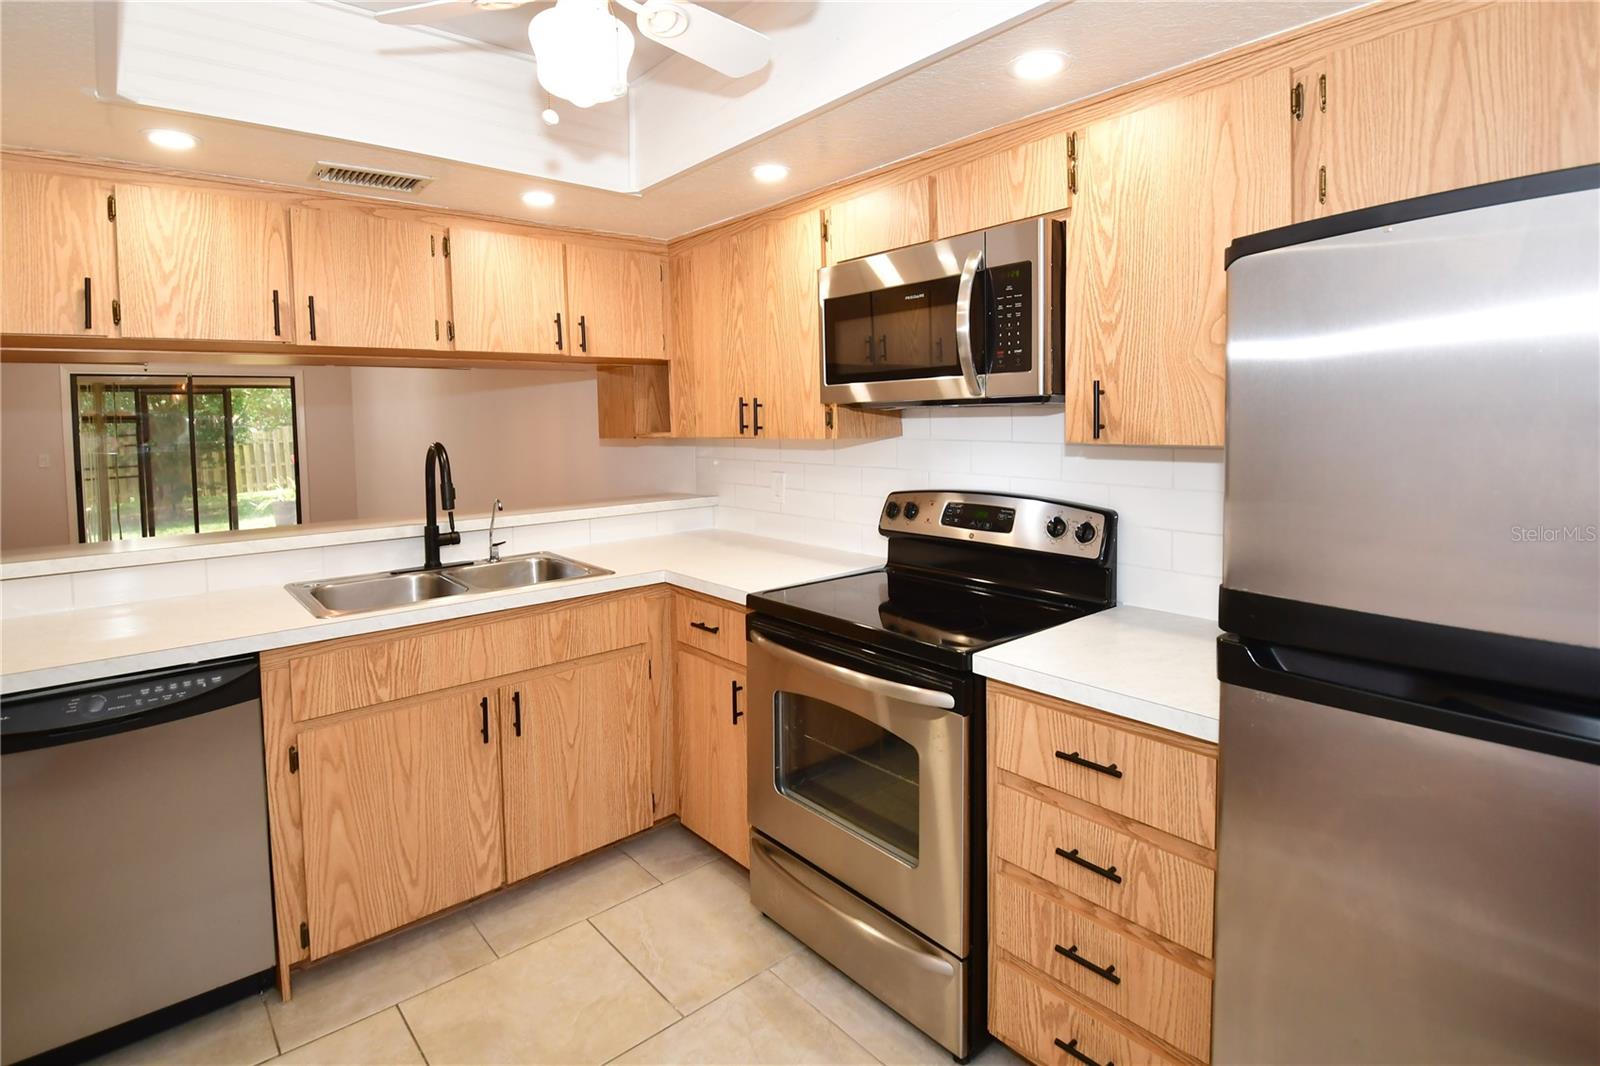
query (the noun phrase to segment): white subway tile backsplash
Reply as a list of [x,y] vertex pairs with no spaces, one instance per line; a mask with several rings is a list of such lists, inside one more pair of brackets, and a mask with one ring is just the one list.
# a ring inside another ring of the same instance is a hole
[[201,594],[206,591],[206,563],[196,560],[76,573],[72,575],[72,607],[77,608],[96,607]]
[[56,574],[35,577],[12,579],[0,583],[0,617],[18,617],[68,610],[73,607],[71,575]]
[[663,535],[715,528],[715,507],[703,507],[684,510],[664,511],[657,513],[657,533]]
[[[728,444],[701,450],[701,490],[719,496],[717,528],[771,534],[770,512],[781,510],[795,517],[781,529],[785,537],[883,556],[886,544],[875,528],[885,494],[895,491],[930,489],[1006,491],[1116,509],[1121,519],[1119,601],[1214,619],[1221,559],[1222,450],[1065,445],[1061,408],[971,411],[930,408],[904,411],[899,438],[855,443],[825,442],[783,448],[776,456],[756,442]],[[788,470],[786,502],[773,501],[769,470]],[[758,484],[742,483],[739,461],[752,462]]]
[[424,551],[422,537],[329,546],[323,549],[324,574],[329,577],[352,575],[421,566],[424,560]]
[[589,520],[591,542],[595,543],[652,536],[656,534],[656,515],[652,513],[608,516]]
[[226,556],[204,560],[207,590],[212,592],[313,580],[329,576],[326,572],[323,547],[263,554]]
[[589,520],[572,521],[516,527],[511,530],[511,548],[514,553],[521,554],[539,551],[558,550],[569,547],[585,545],[591,542]]

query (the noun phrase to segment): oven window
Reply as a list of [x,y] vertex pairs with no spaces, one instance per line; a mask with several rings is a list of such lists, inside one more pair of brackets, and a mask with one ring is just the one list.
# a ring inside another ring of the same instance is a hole
[[874,723],[833,704],[807,696],[780,691],[776,703],[776,786],[779,791],[913,866],[917,865],[919,834],[919,768],[917,752],[909,743]]

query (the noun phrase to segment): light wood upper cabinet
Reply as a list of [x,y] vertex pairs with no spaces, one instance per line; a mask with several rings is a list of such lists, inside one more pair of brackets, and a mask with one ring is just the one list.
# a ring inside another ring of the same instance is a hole
[[111,303],[117,294],[114,226],[107,212],[111,183],[90,178],[39,172],[7,166],[0,173],[0,331],[7,333],[115,336]]
[[1070,204],[1069,179],[1068,133],[1062,132],[997,149],[979,157],[941,169],[934,174],[936,236],[942,238],[1029,217],[1066,210]]
[[576,324],[567,317],[562,242],[553,239],[492,230],[452,226],[448,261],[456,348],[460,350],[522,354],[577,355],[578,342]]
[[647,676],[646,646],[639,645],[607,655],[561,665],[512,681],[500,691],[500,739],[503,749],[507,880],[516,881],[648,828],[651,823],[651,718],[655,702]]
[[696,245],[673,256],[669,268],[672,311],[672,375],[671,400],[675,435],[707,437],[739,437],[738,401],[744,381],[733,378],[736,300],[742,302],[743,292],[733,292],[733,240],[725,238]]
[[[1257,76],[1106,119],[1077,135],[1077,189],[1067,227],[1066,328],[1067,437],[1072,442],[1215,446],[1223,443],[1225,384],[1226,296],[1225,249],[1233,239],[1290,221],[1288,71]],[[1098,425],[1094,397],[1101,389]]]
[[294,339],[295,305],[289,282],[289,214],[280,203],[250,196],[221,193],[191,187],[118,184],[116,234],[123,337],[280,342]]
[[773,221],[762,227],[762,277],[765,291],[761,311],[763,331],[754,339],[759,361],[756,394],[760,399],[760,435],[788,439],[821,439],[831,436],[827,409],[820,401],[820,321],[818,273],[822,265],[821,219],[817,212],[809,211]]
[[873,190],[829,205],[825,210],[827,221],[827,263],[832,264],[930,240],[932,235],[930,194],[930,178],[922,177],[903,183]]
[[680,797],[679,816],[685,826],[741,863],[748,867],[749,825],[747,813],[746,676],[743,670],[680,647],[674,667],[674,708],[678,724]]
[[665,301],[665,259],[661,255],[615,248],[568,244],[565,249],[567,304],[571,312],[574,345],[567,353],[607,359],[659,359],[666,358],[664,305]]
[[310,958],[319,958],[488,891],[503,882],[499,752],[494,742],[493,689],[475,689],[422,698],[301,731],[298,744]]
[[342,207],[314,208],[290,208],[292,262],[296,294],[295,334],[299,343],[353,347],[426,349],[450,347],[447,335],[448,305],[440,305],[443,231],[425,223],[385,218],[367,211]]
[[1600,6],[1593,3],[1525,2],[1488,4],[1457,15],[1334,51],[1297,75],[1307,96],[1303,119],[1296,123],[1295,218],[1311,218],[1446,190],[1600,161]]

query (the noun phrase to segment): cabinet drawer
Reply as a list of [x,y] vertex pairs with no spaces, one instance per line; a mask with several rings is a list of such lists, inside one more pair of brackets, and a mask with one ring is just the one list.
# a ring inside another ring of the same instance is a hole
[[675,598],[675,638],[678,642],[740,665],[746,664],[745,631],[745,611],[738,605],[679,593]]
[[1212,869],[1096,821],[1069,812],[1004,785],[996,785],[992,827],[992,849],[996,856],[1208,958],[1212,952],[1212,923],[1215,873]]
[[1036,700],[999,686],[990,691],[989,702],[994,761],[998,767],[1209,848],[1215,848],[1216,759],[1193,749],[1203,742],[1164,741],[1141,729],[1114,726],[1099,712],[1082,710],[1057,701]]
[[996,1036],[1037,1063],[1049,1066],[1085,1066],[1089,1061],[1101,1066],[1136,1066],[1140,1064],[1167,1064],[1173,1061],[1160,1055],[1155,1049],[1129,1037],[1097,1013],[1068,1000],[998,955],[991,969],[990,1010],[989,1028]]
[[1196,1058],[1207,1059],[1210,1045],[1211,979],[1150,947],[1048,897],[1013,878],[996,875],[991,906],[992,944],[1032,965],[1069,988]]

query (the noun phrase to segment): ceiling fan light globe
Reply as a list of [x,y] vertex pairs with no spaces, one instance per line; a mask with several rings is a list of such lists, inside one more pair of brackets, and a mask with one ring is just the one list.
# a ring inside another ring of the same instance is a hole
[[609,14],[607,0],[557,0],[556,5],[533,16],[527,32],[536,60],[538,82],[545,91],[583,109],[621,97],[627,92],[627,72],[634,48],[633,37],[624,25]]

